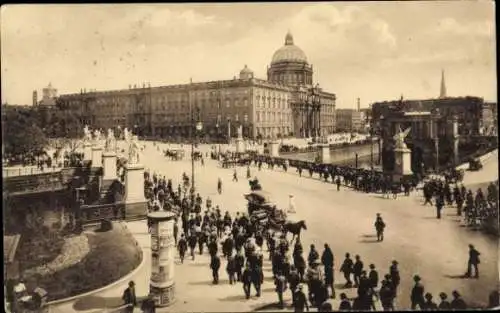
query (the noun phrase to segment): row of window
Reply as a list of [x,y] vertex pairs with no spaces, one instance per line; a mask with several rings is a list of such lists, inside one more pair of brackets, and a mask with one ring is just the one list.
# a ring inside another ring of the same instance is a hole
[[287,123],[291,121],[291,115],[290,113],[276,112],[262,112],[258,111],[257,113],[256,111],[256,122],[280,122]]

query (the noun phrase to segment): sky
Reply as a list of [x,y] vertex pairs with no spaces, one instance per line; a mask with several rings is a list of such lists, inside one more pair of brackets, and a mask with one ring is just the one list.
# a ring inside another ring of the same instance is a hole
[[231,79],[246,65],[254,71],[257,78],[265,78],[273,53],[283,45],[287,30],[293,34],[295,44],[303,50],[314,70],[314,80],[325,90],[337,94],[337,108],[355,108],[358,96],[363,108],[376,101],[399,99],[402,95],[407,100],[439,97],[441,70],[445,71],[448,96],[479,96],[490,102],[497,100],[495,12],[493,1],[477,1],[371,2],[337,2],[166,4],[9,5],[1,7],[1,79],[2,103],[32,104],[32,90],[40,91],[51,82],[60,94],[79,93],[81,88],[101,90],[127,89],[129,85],[149,83],[153,86],[194,82]]

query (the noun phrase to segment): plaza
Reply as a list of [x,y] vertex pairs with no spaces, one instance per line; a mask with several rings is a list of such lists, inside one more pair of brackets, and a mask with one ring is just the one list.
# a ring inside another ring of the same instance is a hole
[[[251,175],[258,178],[264,190],[271,193],[273,201],[281,208],[287,208],[289,194],[295,194],[297,213],[289,216],[291,220],[305,220],[309,229],[302,234],[302,241],[306,252],[310,244],[315,244],[321,253],[324,242],[329,244],[335,256],[335,285],[338,293],[345,292],[351,297],[355,297],[355,289],[340,289],[344,281],[339,269],[346,252],[360,255],[365,264],[374,263],[381,276],[387,273],[392,260],[398,259],[402,280],[395,306],[400,309],[409,308],[413,274],[419,274],[427,291],[436,294],[442,291],[449,293],[453,290],[458,290],[470,306],[480,307],[487,304],[489,293],[498,287],[498,239],[460,227],[454,208],[444,209],[444,219],[435,219],[435,207],[423,207],[421,192],[393,200],[383,199],[380,195],[360,193],[346,188],[336,191],[334,184],[322,182],[316,178],[300,177],[293,169],[288,171],[251,168]],[[222,283],[214,286],[210,282],[209,256],[206,254],[176,265],[176,286],[177,300],[170,310],[181,311],[242,311],[257,310],[277,302],[269,261],[265,261],[264,272],[265,279],[262,298],[245,300],[241,284],[229,285],[222,270]],[[207,160],[203,167],[198,161],[195,166],[196,189],[204,197],[210,197],[215,205],[234,216],[237,211],[246,212],[246,201],[242,195],[249,192],[249,184],[245,178],[246,168],[237,168],[239,181],[231,182],[233,170],[220,168],[217,161]],[[168,161],[160,151],[174,145],[160,144],[156,146],[146,141],[142,158],[149,171],[172,179],[174,188],[180,182],[183,171],[190,175],[190,160]],[[495,154],[484,163],[483,171],[465,174],[464,184],[468,186],[497,179],[498,165]],[[467,269],[467,246],[470,242],[481,252],[482,262],[480,267],[481,275],[479,279],[459,279]],[[381,213],[387,225],[386,238],[382,243],[375,242],[373,224],[376,213]],[[146,231],[145,222],[129,222],[129,229]],[[216,183],[219,176],[223,182],[223,191],[220,196],[217,192]],[[334,308],[338,306],[338,300],[332,300]],[[200,151],[208,151],[209,147],[200,147]]]

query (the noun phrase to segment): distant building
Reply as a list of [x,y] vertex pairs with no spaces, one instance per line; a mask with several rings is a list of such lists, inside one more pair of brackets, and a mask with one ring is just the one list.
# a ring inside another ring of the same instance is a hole
[[156,87],[143,84],[142,88],[135,85],[127,89],[97,92],[87,92],[83,90],[79,93],[63,95],[58,98],[65,108],[79,112],[83,122],[93,127],[105,129],[118,126],[126,127],[141,136],[162,137],[189,137],[193,129],[193,112],[199,112],[199,118],[203,124],[203,135],[213,138],[234,137],[238,126],[242,126],[243,136],[247,138],[262,139],[284,136],[306,137],[327,135],[335,132],[335,94],[324,91],[318,84],[313,84],[313,71],[303,51],[294,44],[292,35],[288,33],[285,39],[285,44],[275,52],[267,72],[267,80],[255,78],[253,72],[246,65],[241,71],[239,77],[229,80],[202,82]]
[[336,109],[336,128],[337,132],[365,132],[365,116],[364,112],[352,109]]
[[42,93],[43,97],[39,104],[42,106],[53,106],[56,104],[57,94],[57,89],[53,88],[50,82],[47,87],[43,88]]

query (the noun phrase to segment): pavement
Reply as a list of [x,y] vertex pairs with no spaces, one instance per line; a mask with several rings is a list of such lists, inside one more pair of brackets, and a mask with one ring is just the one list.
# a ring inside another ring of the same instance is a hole
[[[317,177],[309,178],[308,174],[300,178],[292,168],[287,174],[280,169],[270,170],[264,165],[261,172],[255,167],[251,167],[252,177],[257,176],[264,190],[271,193],[273,201],[281,208],[287,209],[289,193],[295,196],[296,213],[290,219],[307,221],[307,230],[301,233],[305,254],[309,253],[309,245],[314,243],[321,254],[323,243],[329,243],[335,256],[336,293],[345,292],[351,297],[355,296],[356,289],[343,290],[344,279],[338,271],[346,253],[359,254],[366,267],[371,263],[375,264],[381,278],[387,273],[392,260],[398,259],[402,280],[395,306],[400,309],[409,309],[413,275],[419,274],[427,292],[431,292],[436,300],[438,292],[445,291],[451,298],[451,292],[456,289],[462,294],[466,302],[474,306],[483,306],[487,304],[489,292],[498,290],[499,272],[499,252],[498,239],[461,227],[454,208],[444,208],[442,220],[436,219],[434,207],[422,206],[423,200],[420,193],[394,200],[383,199],[380,195],[361,193],[345,188],[337,192],[334,185],[319,181]],[[245,300],[241,284],[229,285],[223,262],[220,273],[221,281],[219,285],[212,285],[208,253],[201,256],[197,255],[194,261],[188,260],[175,266],[176,288],[176,302],[166,309],[158,309],[158,312],[177,311],[246,311],[276,309],[272,307],[277,300],[270,272],[270,264],[267,260],[264,267],[265,279],[262,296]],[[205,167],[198,162],[194,165],[196,190],[204,197],[209,196],[223,211],[228,210],[233,217],[236,211],[246,211],[246,202],[242,195],[250,191],[245,167],[237,168],[239,182],[232,182],[233,169],[221,169],[217,162],[205,157]],[[162,150],[167,149],[167,144],[159,144],[160,151],[149,141],[139,160],[150,170],[173,180],[174,189],[180,181],[183,172],[191,176],[191,162],[189,158],[189,146],[183,145],[187,151],[185,160],[171,161],[162,155]],[[465,186],[498,179],[498,162],[495,156],[484,162],[483,170],[476,172],[466,172],[464,180]],[[469,242],[481,252],[480,279],[462,279],[467,265]],[[387,225],[384,242],[376,242],[373,225],[376,213],[381,213]],[[129,229],[138,228],[137,234],[143,232],[145,221],[128,223]],[[223,195],[217,193],[217,177],[223,180]],[[200,146],[201,152],[209,151],[210,147]],[[338,307],[338,300],[333,300],[334,309]],[[285,300],[290,301],[290,293],[286,293]],[[142,240],[146,246],[148,240],[145,236]]]

